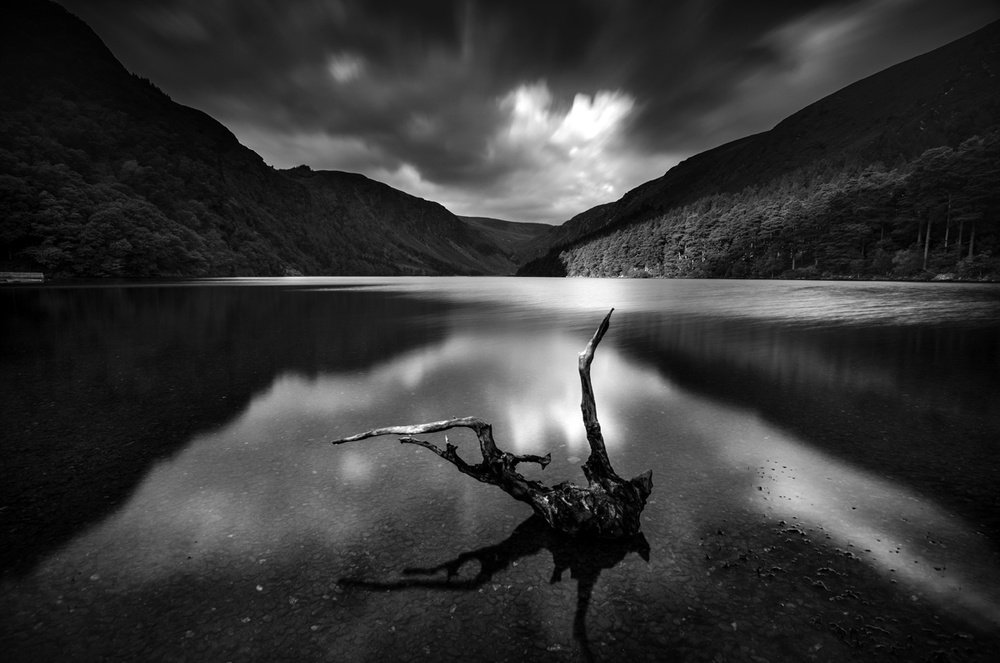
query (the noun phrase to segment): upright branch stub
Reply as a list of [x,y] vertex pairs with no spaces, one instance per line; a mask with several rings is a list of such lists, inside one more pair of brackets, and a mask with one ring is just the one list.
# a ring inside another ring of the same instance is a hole
[[590,367],[597,347],[610,325],[610,318],[614,310],[613,307],[605,317],[585,349],[579,355],[578,360],[582,394],[581,406],[582,416],[591,453],[582,470],[592,486],[594,481],[609,476],[615,476],[609,460],[597,413],[596,403],[590,375]]
[[[566,481],[551,487],[524,477],[516,471],[517,464],[527,462],[538,463],[544,470],[552,456],[518,455],[502,451],[496,446],[490,425],[475,417],[457,418],[422,424],[378,428],[345,438],[334,440],[332,444],[340,444],[383,435],[400,435],[400,442],[424,447],[456,466],[459,471],[480,481],[497,486],[519,501],[525,502],[554,529],[570,534],[615,538],[637,534],[640,529],[640,516],[652,488],[651,471],[646,472],[627,481],[615,474],[610,462],[599,423],[590,374],[590,367],[598,345],[609,328],[612,309],[606,316],[579,358],[579,369],[582,391],[581,409],[591,454],[582,468],[588,480],[587,488]],[[457,427],[470,428],[479,438],[482,462],[473,465],[466,462],[458,455],[456,446],[446,442],[445,449],[412,436],[445,431]]]

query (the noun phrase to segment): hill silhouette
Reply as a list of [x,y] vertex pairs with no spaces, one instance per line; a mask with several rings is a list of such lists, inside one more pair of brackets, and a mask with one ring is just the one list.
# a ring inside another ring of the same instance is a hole
[[997,222],[1000,151],[1000,23],[994,23],[964,38],[863,79],[795,113],[769,131],[740,139],[689,158],[663,175],[628,192],[620,200],[588,210],[535,240],[529,249],[538,257],[519,273],[553,275],[745,277],[794,276],[930,277],[937,274],[980,279],[999,275]]
[[0,190],[0,269],[40,270],[53,275],[133,277],[162,276],[263,276],[293,274],[513,274],[512,247],[433,202],[420,199],[356,174],[298,168],[275,171],[220,123],[200,111],[175,103],[151,82],[127,71],[89,26],[53,2],[14,0],[5,4],[0,29]]

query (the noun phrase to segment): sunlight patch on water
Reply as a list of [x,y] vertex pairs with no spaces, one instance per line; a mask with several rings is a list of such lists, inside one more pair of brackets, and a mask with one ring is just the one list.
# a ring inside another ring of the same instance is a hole
[[566,278],[432,277],[399,279],[368,277],[301,279],[301,286],[313,289],[328,287],[372,290],[466,303],[492,302],[515,309],[531,309],[572,314],[617,309],[624,312],[669,312],[690,317],[718,317],[778,321],[794,325],[885,324],[925,324],[928,320],[969,322],[995,319],[998,301],[981,295],[997,291],[993,284],[936,284],[897,282],[847,282],[667,279]]
[[751,505],[770,516],[817,528],[844,552],[883,571],[887,578],[906,583],[921,596],[1000,625],[1000,581],[991,562],[991,550],[969,524],[899,484],[851,466],[813,448],[771,426],[751,413],[704,403],[692,403],[684,407],[696,419],[703,435],[715,440],[721,454],[736,466],[745,467],[752,476],[745,497]]

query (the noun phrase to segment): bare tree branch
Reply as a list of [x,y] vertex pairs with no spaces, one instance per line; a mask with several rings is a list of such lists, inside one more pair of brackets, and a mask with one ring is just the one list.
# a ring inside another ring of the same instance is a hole
[[582,392],[581,411],[591,453],[583,468],[584,473],[592,485],[596,477],[614,475],[607,453],[605,444],[597,414],[596,403],[590,375],[590,367],[597,347],[610,325],[610,318],[614,310],[613,308],[607,314],[592,338],[578,358]]

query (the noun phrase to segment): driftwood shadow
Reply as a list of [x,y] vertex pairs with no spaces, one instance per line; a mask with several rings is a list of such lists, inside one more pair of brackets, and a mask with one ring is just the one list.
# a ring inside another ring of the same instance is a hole
[[[631,553],[636,553],[647,563],[650,558],[650,545],[641,531],[631,536],[609,539],[571,536],[553,529],[539,516],[533,515],[518,526],[508,538],[499,543],[463,553],[436,566],[403,568],[404,579],[390,581],[380,581],[341,577],[339,584],[344,587],[383,591],[397,591],[420,588],[448,591],[473,591],[493,581],[494,577],[512,567],[519,560],[549,550],[553,559],[553,568],[549,583],[553,584],[561,581],[567,569],[571,578],[577,580],[577,599],[572,636],[580,643],[588,660],[592,658],[586,627],[586,618],[593,590],[602,572],[615,567]],[[462,567],[471,562],[478,563],[478,572],[473,576],[461,577]]]

